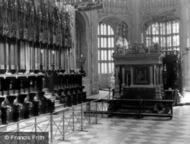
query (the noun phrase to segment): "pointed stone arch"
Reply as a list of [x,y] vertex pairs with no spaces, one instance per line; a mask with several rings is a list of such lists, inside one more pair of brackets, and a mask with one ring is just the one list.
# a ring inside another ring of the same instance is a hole
[[89,20],[86,14],[87,13],[76,11],[76,17],[75,15],[76,19],[76,61],[77,69],[80,69],[81,67],[82,66],[87,73],[88,71],[88,65],[86,59],[87,61],[88,57],[87,50],[88,52],[87,43],[87,34],[88,30]]

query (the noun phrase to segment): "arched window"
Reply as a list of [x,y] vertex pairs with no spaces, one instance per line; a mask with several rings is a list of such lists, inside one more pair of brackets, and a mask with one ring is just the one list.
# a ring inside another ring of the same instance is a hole
[[113,72],[114,70],[114,65],[112,55],[114,51],[114,32],[111,26],[103,23],[100,23],[98,27],[98,66],[99,74],[108,74]]
[[124,47],[122,48],[126,47],[127,48],[129,43],[128,38],[128,27],[126,23],[122,22],[121,21],[118,25],[117,23],[116,31],[117,29],[116,42],[116,47]]
[[127,39],[128,32],[128,28],[127,24],[126,24],[123,22],[121,22],[121,23],[117,25],[117,36],[119,36],[123,38],[126,38]]
[[179,21],[175,20],[171,20],[173,21],[161,22],[156,22],[150,25],[146,31],[146,46],[149,46],[153,44],[154,43],[159,43],[161,45],[162,49],[165,53],[176,53],[180,50],[180,46],[179,29]]

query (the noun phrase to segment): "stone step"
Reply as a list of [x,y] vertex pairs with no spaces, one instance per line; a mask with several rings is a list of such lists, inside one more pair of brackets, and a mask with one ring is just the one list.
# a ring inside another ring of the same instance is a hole
[[64,107],[64,104],[60,103],[60,101],[59,100],[55,100],[55,109],[57,109],[61,107]]

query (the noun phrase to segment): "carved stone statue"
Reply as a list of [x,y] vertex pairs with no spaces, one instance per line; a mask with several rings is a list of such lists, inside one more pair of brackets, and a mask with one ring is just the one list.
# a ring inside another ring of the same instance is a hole
[[128,44],[128,42],[126,38],[119,36],[116,42],[116,49],[117,47],[116,53],[121,54],[125,54],[128,49],[129,49]]

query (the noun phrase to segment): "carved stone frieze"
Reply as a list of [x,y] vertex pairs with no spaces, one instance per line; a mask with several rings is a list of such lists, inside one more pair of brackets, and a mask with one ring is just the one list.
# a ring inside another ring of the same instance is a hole
[[144,25],[143,29],[147,29],[150,24],[156,22],[165,22],[167,21],[179,19],[179,12],[174,8],[170,9],[168,9],[164,11],[154,11],[143,13],[143,17],[142,17]]
[[124,15],[128,13],[130,13],[131,9],[131,1],[129,0],[108,0],[110,1],[106,0],[103,0],[103,9],[98,11],[98,13],[105,14],[117,14]]
[[161,9],[166,8],[175,7],[180,5],[180,0],[141,0],[141,9],[143,9],[145,11],[152,11]]

